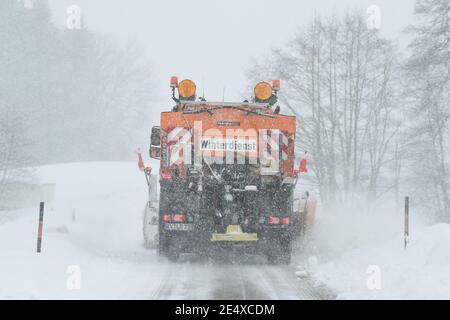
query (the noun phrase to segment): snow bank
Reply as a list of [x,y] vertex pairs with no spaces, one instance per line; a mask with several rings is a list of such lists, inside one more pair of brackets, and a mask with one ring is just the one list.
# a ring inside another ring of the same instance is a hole
[[431,226],[423,226],[418,217],[411,216],[412,224],[410,230],[410,241],[408,247],[404,249],[403,234],[403,218],[400,214],[390,213],[378,214],[352,214],[346,215],[338,214],[319,221],[313,234],[307,242],[305,251],[301,258],[300,268],[311,273],[318,282],[326,285],[336,292],[338,299],[450,299],[450,224],[439,224]]
[[[105,299],[152,298],[152,293],[157,292],[171,273],[179,273],[178,266],[158,259],[155,251],[144,249],[142,243],[142,213],[147,195],[144,175],[137,170],[135,163],[78,163],[47,166],[36,169],[36,174],[40,183],[56,183],[55,202],[47,205],[44,220],[43,253],[36,254],[36,242],[38,207],[11,212],[0,212],[0,298],[39,299],[53,298],[60,299]],[[425,298],[450,299],[450,226],[446,224],[423,226],[412,207],[410,244],[407,249],[403,248],[403,216],[388,210],[377,213],[336,213],[319,217],[315,229],[298,258],[307,275],[312,274],[319,284],[323,283],[332,288],[340,299],[414,299]],[[81,289],[73,289],[70,285],[74,271],[73,266],[78,267],[81,273]],[[208,297],[208,287],[198,287],[200,297]],[[379,270],[380,278],[379,289],[374,278]],[[151,163],[156,172],[158,163]],[[298,276],[306,275],[300,270]]]
[[[145,178],[134,163],[112,163],[77,163],[46,166],[37,169],[36,174],[41,183],[56,183],[55,202],[46,206],[42,250],[41,254],[36,253],[37,220],[39,203],[33,208],[10,212],[0,211],[0,231],[0,298],[39,299],[54,298],[58,299],[125,298],[148,298],[150,293],[157,286],[169,267],[165,261],[157,261],[156,252],[144,249],[142,243],[142,213],[147,197]],[[78,289],[72,285],[78,269],[80,273],[81,285]]]

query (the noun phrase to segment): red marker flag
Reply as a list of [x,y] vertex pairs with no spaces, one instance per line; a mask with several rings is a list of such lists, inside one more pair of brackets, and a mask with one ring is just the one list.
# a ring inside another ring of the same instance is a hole
[[150,167],[146,167],[144,163],[142,155],[139,149],[138,149],[135,151],[138,157],[138,166],[139,170],[147,172],[151,172],[152,168]]
[[145,167],[142,156],[141,152],[138,150],[136,151],[138,158],[138,166],[139,170],[143,171],[145,168]]
[[299,172],[302,173],[306,173],[308,172],[307,167],[307,161],[304,157],[303,159],[301,159],[299,168]]

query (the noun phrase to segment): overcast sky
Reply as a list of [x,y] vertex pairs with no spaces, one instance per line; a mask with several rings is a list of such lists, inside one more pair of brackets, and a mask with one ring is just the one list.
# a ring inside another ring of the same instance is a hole
[[378,5],[381,11],[381,32],[385,35],[397,39],[404,44],[405,39],[401,32],[413,19],[414,0],[380,0],[376,1],[358,0],[221,0],[168,0],[49,0],[56,25],[64,26],[67,18],[66,10],[69,5],[77,5],[81,8],[85,26],[93,30],[122,39],[135,38],[142,46],[155,66],[155,79],[161,90],[167,90],[167,96],[163,95],[158,99],[169,97],[168,83],[171,75],[178,75],[180,79],[190,78],[196,82],[201,93],[204,87],[207,100],[220,100],[225,87],[225,100],[241,100],[246,87],[245,72],[253,58],[267,54],[271,49],[288,41],[300,26],[309,20],[315,14],[329,14],[334,11],[339,13],[349,8],[357,8],[365,12],[370,5]]

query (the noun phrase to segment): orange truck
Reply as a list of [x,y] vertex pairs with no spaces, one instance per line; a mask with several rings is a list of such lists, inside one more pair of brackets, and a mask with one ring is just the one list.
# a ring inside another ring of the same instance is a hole
[[172,97],[176,104],[171,111],[161,113],[160,126],[152,127],[150,153],[151,158],[160,159],[159,181],[160,185],[158,231],[158,253],[176,261],[182,252],[209,255],[221,249],[238,248],[246,252],[266,255],[271,264],[289,264],[291,258],[292,242],[300,229],[301,220],[294,208],[294,190],[299,172],[307,168],[296,169],[294,164],[295,154],[296,117],[281,114],[277,96],[280,86],[279,80],[258,83],[255,87],[253,100],[235,103],[221,102],[208,102],[202,96],[197,100],[195,83],[188,79],[178,82],[177,77],[171,77]]

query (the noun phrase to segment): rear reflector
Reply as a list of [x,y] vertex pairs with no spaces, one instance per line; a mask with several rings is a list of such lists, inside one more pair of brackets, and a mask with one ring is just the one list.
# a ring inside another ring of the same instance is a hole
[[167,213],[163,215],[163,221],[166,222],[175,222],[182,223],[186,222],[186,214],[171,214]]
[[272,225],[277,224],[279,223],[279,219],[277,217],[271,216],[268,219],[268,224]]
[[267,220],[267,223],[270,225],[288,225],[290,222],[290,218],[288,217],[281,217],[269,216]]
[[177,214],[173,216],[173,220],[174,222],[178,222],[182,223],[186,221],[186,215],[184,214]]
[[172,179],[172,175],[170,174],[165,173],[161,173],[160,176],[162,180],[170,180]]

